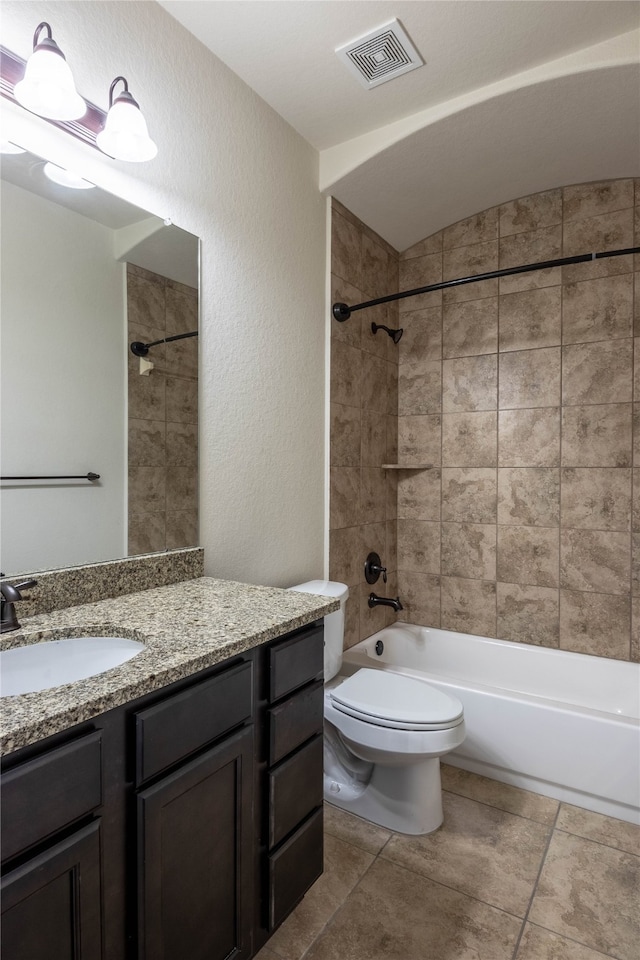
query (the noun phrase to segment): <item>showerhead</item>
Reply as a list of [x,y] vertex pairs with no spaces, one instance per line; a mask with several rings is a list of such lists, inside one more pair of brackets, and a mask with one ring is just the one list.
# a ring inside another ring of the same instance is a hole
[[386,326],[372,322],[371,327],[373,333],[376,334],[379,329],[386,331],[396,345],[400,340],[403,334],[403,328],[399,328],[398,330],[393,330]]

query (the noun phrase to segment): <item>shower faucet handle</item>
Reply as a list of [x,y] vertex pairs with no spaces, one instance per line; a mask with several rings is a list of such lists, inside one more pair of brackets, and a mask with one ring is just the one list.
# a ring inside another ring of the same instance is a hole
[[372,551],[368,555],[364,565],[365,578],[368,584],[375,584],[381,575],[385,584],[387,581],[387,569],[382,565],[380,556],[376,553]]

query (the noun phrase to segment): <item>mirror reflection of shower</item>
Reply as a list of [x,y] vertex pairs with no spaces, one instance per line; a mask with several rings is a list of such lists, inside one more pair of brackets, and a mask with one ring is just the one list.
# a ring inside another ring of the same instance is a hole
[[372,322],[371,327],[373,334],[376,334],[378,330],[384,330],[388,334],[395,344],[398,344],[403,334],[403,328],[393,330],[384,325]]

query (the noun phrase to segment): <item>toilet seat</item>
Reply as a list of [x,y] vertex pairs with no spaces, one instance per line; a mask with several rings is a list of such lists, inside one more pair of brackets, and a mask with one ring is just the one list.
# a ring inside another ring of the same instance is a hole
[[330,691],[331,704],[337,711],[374,726],[403,730],[424,731],[447,729],[463,722],[463,707],[458,699],[415,678],[387,671],[362,668]]

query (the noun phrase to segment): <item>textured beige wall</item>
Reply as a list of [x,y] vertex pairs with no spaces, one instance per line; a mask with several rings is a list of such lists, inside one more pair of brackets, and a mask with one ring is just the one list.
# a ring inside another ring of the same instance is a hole
[[[141,375],[139,360],[128,349],[128,554],[133,555],[198,545],[198,338],[189,338],[152,348],[147,359],[155,365],[148,375]],[[128,344],[134,341],[148,342],[198,330],[198,290],[128,263],[127,283]]]
[[[373,321],[395,328],[398,324],[398,305],[394,304],[356,313],[345,324],[331,320],[330,445],[330,578],[349,584],[350,592],[346,614],[346,642],[349,646],[395,620],[395,613],[388,607],[369,608],[367,602],[370,592],[385,596],[397,596],[396,557],[396,472],[382,469],[382,464],[397,461],[397,396],[398,348],[383,330],[374,335],[370,329]],[[332,301],[353,303],[382,296],[398,288],[398,253],[335,200],[332,204]],[[388,570],[388,582],[370,586],[364,579],[364,562],[369,551],[377,551]]]
[[[640,469],[633,467],[640,440],[640,423],[632,401],[640,401],[640,377],[634,364],[634,332],[638,333],[640,286],[631,256],[466,285],[400,302],[400,322],[405,331],[399,350],[398,407],[398,459],[405,463],[433,462],[432,470],[399,472],[397,508],[398,589],[406,610],[401,616],[412,622],[621,659],[639,659]],[[400,255],[399,290],[462,276],[579,253],[632,246],[640,241],[640,183],[623,180],[552,190],[494,207],[427,238]]]

